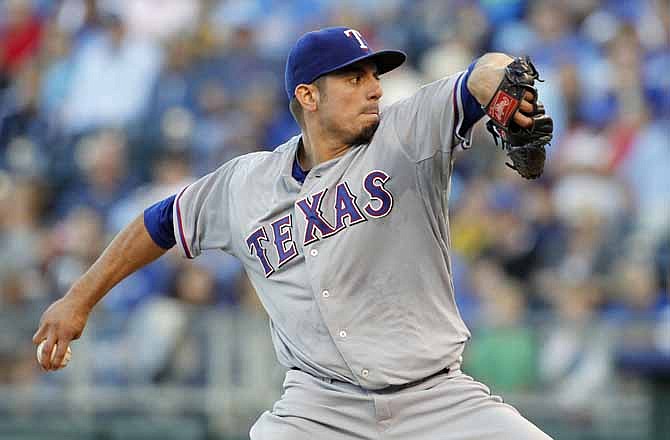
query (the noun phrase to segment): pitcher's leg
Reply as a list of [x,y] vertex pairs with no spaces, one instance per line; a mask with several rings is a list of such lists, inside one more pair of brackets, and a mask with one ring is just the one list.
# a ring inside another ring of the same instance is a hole
[[315,438],[319,438],[319,435],[324,435],[327,430],[318,424],[311,420],[292,416],[278,416],[266,410],[259,418],[250,430],[250,440],[310,440]]
[[271,412],[267,411],[261,415],[250,431],[250,440],[312,440],[316,439],[339,440],[379,440],[374,417],[374,404],[364,391],[356,391],[356,387],[335,382],[328,383],[304,373],[296,371],[288,371],[284,386],[284,392],[280,400],[276,402]]
[[484,385],[460,373],[454,377],[450,377],[429,389],[416,390],[396,396],[391,403],[393,421],[390,427],[383,435],[383,440],[398,440],[410,438],[414,440],[551,440],[550,437],[525,418],[513,407],[502,402],[501,398],[491,395],[489,389]]

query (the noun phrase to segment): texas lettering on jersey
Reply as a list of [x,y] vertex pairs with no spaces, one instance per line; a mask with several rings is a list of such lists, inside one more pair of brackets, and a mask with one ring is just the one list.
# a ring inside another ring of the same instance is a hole
[[[336,186],[335,204],[330,208],[334,215],[334,224],[330,223],[324,216],[322,204],[327,188],[295,201],[296,215],[301,215],[306,222],[304,235],[299,238],[303,246],[331,237],[351,226],[373,219],[382,218],[391,212],[393,205],[393,196],[384,186],[391,176],[380,170],[374,170],[367,174],[363,180],[363,188],[370,199],[362,208],[357,201],[358,197],[352,192],[345,180]],[[270,277],[275,271],[299,255],[294,236],[293,221],[293,214],[288,214],[256,229],[247,237],[246,242],[250,254],[256,256],[262,266],[266,277]],[[276,253],[278,262],[275,268],[268,259],[268,251]]]

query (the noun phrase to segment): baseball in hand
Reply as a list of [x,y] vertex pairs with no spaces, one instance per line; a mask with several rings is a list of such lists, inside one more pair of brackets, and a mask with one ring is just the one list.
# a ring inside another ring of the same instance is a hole
[[[70,347],[68,346],[66,353],[58,369],[64,368],[70,360],[72,356],[72,352]],[[43,347],[47,340],[43,340],[37,347],[37,360],[41,365],[42,359],[42,351]],[[57,344],[55,344],[52,350],[51,357],[52,361],[57,351]]]

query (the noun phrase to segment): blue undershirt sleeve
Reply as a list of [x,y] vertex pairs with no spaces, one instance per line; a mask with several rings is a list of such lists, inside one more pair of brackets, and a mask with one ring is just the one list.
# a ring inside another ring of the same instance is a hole
[[478,59],[470,64],[461,85],[460,95],[464,113],[463,122],[459,130],[459,135],[464,136],[475,123],[484,116],[485,112],[484,110],[467,88],[467,82],[471,73],[473,70]]
[[144,212],[144,223],[146,228],[154,242],[159,246],[165,249],[173,247],[176,243],[173,222],[173,206],[176,195],[173,195],[147,208]]

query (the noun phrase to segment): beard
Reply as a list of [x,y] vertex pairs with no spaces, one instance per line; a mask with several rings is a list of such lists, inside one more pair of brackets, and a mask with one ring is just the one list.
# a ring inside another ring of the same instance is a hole
[[353,134],[346,142],[347,144],[354,145],[369,144],[371,141],[379,125],[379,118],[377,121],[363,128],[357,133]]

